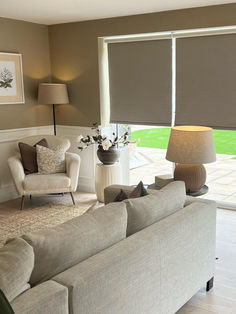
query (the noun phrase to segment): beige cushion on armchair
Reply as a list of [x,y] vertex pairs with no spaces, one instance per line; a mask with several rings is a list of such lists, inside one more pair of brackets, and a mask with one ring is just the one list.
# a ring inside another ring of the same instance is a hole
[[[78,183],[78,179],[80,166],[80,159],[79,155],[72,153],[65,152],[65,159],[66,169],[65,173],[51,174],[44,175],[42,174],[35,174],[25,175],[19,152],[17,155],[13,156],[8,159],[8,163],[17,191],[21,196],[28,195],[42,194],[59,193],[72,192],[76,191]],[[46,138],[47,141],[50,148],[54,149],[59,147],[65,151],[69,149],[70,145],[69,140],[61,137],[49,135],[42,135],[38,136],[34,136],[19,140],[32,146],[36,142],[42,138]]]

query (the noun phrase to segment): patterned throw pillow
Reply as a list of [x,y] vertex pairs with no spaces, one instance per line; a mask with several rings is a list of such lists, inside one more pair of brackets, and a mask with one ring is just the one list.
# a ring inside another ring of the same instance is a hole
[[65,153],[63,150],[59,149],[54,150],[38,145],[36,146],[37,154],[38,172],[42,174],[65,173]]

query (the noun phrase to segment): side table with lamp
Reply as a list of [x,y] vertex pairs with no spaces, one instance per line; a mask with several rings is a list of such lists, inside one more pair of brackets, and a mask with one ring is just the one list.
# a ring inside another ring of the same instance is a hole
[[171,132],[166,157],[166,159],[175,163],[176,164],[174,172],[174,180],[180,180],[185,182],[187,194],[193,196],[199,196],[208,192],[208,188],[205,184],[206,180],[206,171],[203,164],[210,163],[216,161],[216,154],[215,150],[213,132],[212,128],[201,126],[176,126],[171,129]]

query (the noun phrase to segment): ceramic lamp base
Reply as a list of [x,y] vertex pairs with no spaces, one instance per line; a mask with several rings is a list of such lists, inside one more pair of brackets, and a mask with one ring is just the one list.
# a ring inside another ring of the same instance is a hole
[[186,188],[186,192],[195,192],[200,190],[204,185],[206,181],[206,172],[205,167],[201,164],[177,164],[174,173],[174,180],[183,181],[185,182]]

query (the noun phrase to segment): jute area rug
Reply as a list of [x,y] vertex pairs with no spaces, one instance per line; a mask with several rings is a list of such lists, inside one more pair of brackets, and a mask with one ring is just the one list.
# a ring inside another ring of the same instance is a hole
[[55,226],[73,218],[81,215],[87,211],[88,207],[78,206],[59,205],[51,204],[46,204],[40,207],[36,207],[33,209],[20,211],[12,214],[6,217],[0,218],[0,246],[2,246],[8,238],[18,237],[26,233],[40,230]]

